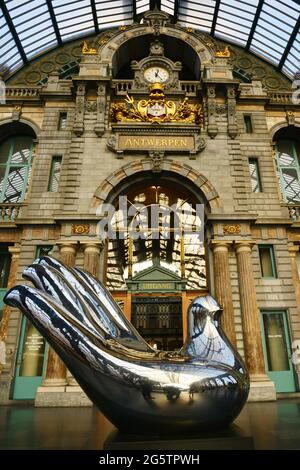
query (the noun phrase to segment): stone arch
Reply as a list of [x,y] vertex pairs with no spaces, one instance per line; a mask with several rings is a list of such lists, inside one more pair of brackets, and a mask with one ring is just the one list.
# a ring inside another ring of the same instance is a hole
[[34,134],[36,140],[38,140],[41,130],[40,128],[35,122],[28,118],[23,118],[23,117],[17,120],[13,120],[12,118],[8,118],[0,120],[0,133],[4,130],[3,126],[11,127],[13,131],[14,127],[16,131],[17,134],[18,130],[18,126],[20,129],[23,125],[29,127]]
[[[181,27],[177,23],[176,25],[168,24],[160,28],[160,34],[175,38],[185,42],[193,48],[199,59],[202,70],[205,65],[211,64],[215,55],[215,45],[212,40],[208,41],[204,33],[200,36],[188,28]],[[100,61],[112,67],[113,57],[119,47],[131,39],[136,37],[150,35],[155,33],[154,27],[146,24],[136,24],[124,29],[126,30],[120,29],[119,33],[105,38],[105,36],[100,39],[100,46],[98,52]]]
[[[271,128],[269,132],[270,132],[271,141],[273,142],[274,137],[279,130],[285,128],[290,127],[286,120],[284,120],[277,123],[273,126]],[[294,123],[296,124],[292,127],[300,128],[300,123]]]
[[[181,178],[184,177],[200,191],[207,203],[210,211],[212,211],[223,207],[220,197],[215,189],[205,176],[190,166],[173,160],[168,159],[163,162],[161,166],[161,170],[180,175]],[[104,180],[97,189],[94,194],[92,205],[93,209],[97,207],[102,203],[107,202],[110,194],[116,186],[129,176],[143,172],[151,172],[151,163],[147,160],[135,160],[123,166],[115,171]]]

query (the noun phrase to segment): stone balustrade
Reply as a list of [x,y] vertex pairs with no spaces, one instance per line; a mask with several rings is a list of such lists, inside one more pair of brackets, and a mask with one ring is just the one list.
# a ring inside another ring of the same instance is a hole
[[287,204],[286,206],[288,209],[290,218],[295,222],[298,221],[300,221],[300,204]]
[[276,93],[269,93],[269,95],[270,103],[276,104],[274,103],[283,104],[292,104],[292,93],[290,92],[278,92]]
[[14,98],[38,98],[41,88],[39,87],[7,87],[5,92],[6,96],[7,99]]
[[7,222],[14,222],[18,218],[21,207],[25,204],[15,203],[0,203],[0,223]]

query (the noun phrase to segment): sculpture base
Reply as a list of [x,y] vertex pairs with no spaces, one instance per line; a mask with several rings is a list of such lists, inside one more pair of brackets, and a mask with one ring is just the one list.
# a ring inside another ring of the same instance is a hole
[[236,425],[232,425],[228,428],[219,432],[209,433],[203,433],[196,436],[178,437],[170,438],[155,436],[144,436],[130,435],[123,434],[118,431],[113,431],[108,437],[104,444],[103,450],[192,450],[254,450],[254,442],[252,437]]

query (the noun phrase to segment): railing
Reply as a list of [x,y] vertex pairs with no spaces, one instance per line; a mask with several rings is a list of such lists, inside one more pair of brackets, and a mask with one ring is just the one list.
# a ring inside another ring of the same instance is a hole
[[180,81],[180,85],[181,91],[185,92],[188,95],[192,96],[196,96],[197,91],[199,86],[199,82],[195,81]]
[[14,222],[18,218],[21,207],[25,204],[15,203],[11,203],[13,204],[7,203],[0,203],[0,223],[7,222]]
[[27,97],[25,98],[39,97],[40,87],[12,87],[7,87],[5,91],[6,97],[7,98],[16,98],[23,97],[21,98]]
[[133,86],[133,80],[113,80],[113,86],[115,89],[117,95],[125,95],[130,92]]
[[287,104],[291,104],[292,102],[292,93],[290,92],[284,92],[280,93],[271,93],[269,94],[270,102],[272,103]]
[[290,218],[295,222],[298,221],[300,221],[300,204],[287,204],[286,206],[288,209]]

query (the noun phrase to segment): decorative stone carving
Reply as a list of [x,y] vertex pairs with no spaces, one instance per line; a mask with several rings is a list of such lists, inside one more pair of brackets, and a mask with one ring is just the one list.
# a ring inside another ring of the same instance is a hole
[[226,235],[233,235],[240,234],[241,232],[241,225],[239,224],[229,225],[231,224],[225,224],[227,225],[223,225],[223,233]]
[[192,151],[190,151],[190,159],[195,159],[197,154],[201,152],[205,149],[206,145],[206,140],[200,135],[195,135],[195,149]]
[[228,86],[227,89],[227,105],[228,127],[228,132],[229,136],[233,139],[238,135],[238,128],[236,118],[236,97],[235,90],[232,86]]
[[14,110],[12,112],[12,120],[15,121],[19,121],[20,119],[21,114],[22,110],[22,106],[18,105],[17,104],[14,108]]
[[290,111],[286,111],[286,118],[288,125],[293,126],[295,125],[295,116],[294,112],[289,110]]
[[91,113],[95,112],[97,108],[97,104],[96,101],[87,100],[85,104],[85,108],[87,112]]
[[90,225],[88,224],[73,224],[72,227],[72,234],[80,235],[84,235],[88,234],[90,229]]
[[154,151],[149,151],[149,159],[151,163],[152,167],[152,172],[155,173],[160,173],[162,170],[162,166],[161,168],[164,159],[165,153],[166,152]]
[[215,138],[218,132],[218,128],[216,122],[216,99],[215,86],[210,84],[207,88],[207,103],[208,123],[207,132],[212,139]]
[[98,86],[97,107],[97,121],[94,130],[98,137],[101,137],[105,131],[105,121],[106,99],[106,87],[105,83],[101,82],[100,82]]
[[84,116],[85,102],[85,98],[86,86],[84,82],[79,82],[77,88],[76,100],[75,115],[73,130],[76,135],[76,136],[80,136],[83,134],[84,130]]

